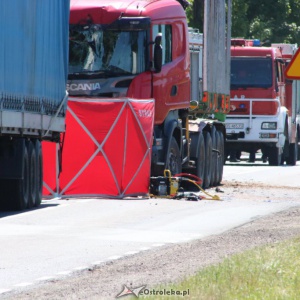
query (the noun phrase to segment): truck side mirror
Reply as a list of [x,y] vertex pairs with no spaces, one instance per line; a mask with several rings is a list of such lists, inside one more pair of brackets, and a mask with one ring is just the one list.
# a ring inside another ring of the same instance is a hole
[[159,73],[161,71],[162,65],[162,48],[161,44],[162,36],[160,32],[156,37],[155,39],[154,46],[154,68],[156,73]]

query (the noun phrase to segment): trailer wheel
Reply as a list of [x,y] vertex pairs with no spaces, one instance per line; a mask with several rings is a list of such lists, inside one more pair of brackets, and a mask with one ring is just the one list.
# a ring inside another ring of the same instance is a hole
[[182,169],[180,152],[179,147],[175,138],[173,136],[171,139],[169,152],[167,156],[166,166],[167,167],[165,168],[170,170],[172,175],[178,174],[181,173]]
[[224,159],[224,137],[221,131],[217,131],[218,141],[218,148],[219,153],[217,157],[217,164],[218,166],[217,171],[218,169],[217,178],[217,185],[221,183],[223,175]]
[[36,159],[36,150],[34,145],[32,141],[31,140],[26,143],[28,149],[29,163],[29,193],[28,204],[28,208],[31,208],[35,206],[36,204],[36,180],[37,176]]
[[29,204],[29,157],[27,143],[24,143],[23,150],[23,157],[22,159],[23,161],[22,178],[18,180],[17,181],[14,199],[15,201],[14,209],[19,210],[23,210],[27,208]]
[[212,164],[211,166],[212,158],[212,141],[210,133],[206,131],[204,131],[205,150],[205,170],[203,180],[203,188],[207,188],[210,186],[211,174],[211,170]]
[[204,175],[205,173],[205,143],[203,133],[200,133],[199,136],[199,144],[198,155],[196,159],[196,176],[203,180],[201,181],[203,182]]
[[278,166],[282,164],[282,149],[277,147],[270,147],[268,152],[269,164],[271,166]]
[[[216,151],[212,151],[211,171],[211,177],[210,184],[211,186],[215,186],[217,183],[217,171],[218,173],[217,167],[218,169],[217,160],[217,156],[218,156]],[[215,126],[212,126],[211,133],[212,145],[212,149],[214,150],[218,150],[217,147],[218,147],[217,142],[218,144],[218,139]]]
[[42,156],[42,151],[41,142],[38,140],[35,141],[36,162],[36,171],[37,169],[36,176],[36,182],[35,186],[36,200],[35,205],[36,207],[40,205],[42,200],[42,195],[43,175]]

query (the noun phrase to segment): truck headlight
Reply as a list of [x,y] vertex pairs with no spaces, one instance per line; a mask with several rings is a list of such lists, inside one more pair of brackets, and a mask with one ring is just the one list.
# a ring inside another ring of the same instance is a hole
[[276,130],[277,128],[277,122],[263,122],[261,126],[261,129],[267,129]]

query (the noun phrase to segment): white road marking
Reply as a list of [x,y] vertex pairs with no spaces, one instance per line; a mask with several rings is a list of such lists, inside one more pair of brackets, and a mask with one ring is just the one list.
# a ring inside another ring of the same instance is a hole
[[83,270],[88,269],[88,266],[80,266],[82,267],[78,267],[74,268],[74,270],[79,271]]
[[150,249],[150,247],[141,247],[140,249],[141,251],[145,251]]
[[72,271],[61,271],[63,272],[58,272],[57,275],[68,275],[72,273]]
[[125,253],[125,257],[127,255],[133,255],[139,253],[139,251],[129,251]]
[[107,260],[115,260],[120,258],[123,256],[112,256],[107,258],[109,259]]
[[24,287],[29,286],[34,284],[31,282],[25,282],[23,283],[22,283],[14,285],[16,287]]
[[41,281],[52,280],[55,278],[52,276],[45,276],[35,279],[37,281]]
[[166,245],[163,243],[157,243],[159,244],[153,244],[152,247],[158,247]]
[[103,263],[103,261],[96,261],[91,264],[93,265],[99,265]]

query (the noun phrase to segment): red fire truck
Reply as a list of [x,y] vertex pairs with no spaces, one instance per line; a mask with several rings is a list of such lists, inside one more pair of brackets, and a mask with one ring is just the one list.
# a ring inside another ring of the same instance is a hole
[[[72,97],[84,98],[88,97],[102,99],[127,97],[137,99],[155,99],[155,121],[151,166],[151,174],[155,176],[163,175],[165,169],[169,169],[173,175],[185,171],[192,172],[202,178],[204,187],[221,183],[224,158],[225,115],[229,108],[230,21],[231,0],[225,1],[219,0],[205,1],[204,6],[205,13],[204,26],[206,40],[205,44],[196,32],[189,32],[185,10],[187,2],[183,0],[144,0],[140,1],[130,0],[71,0],[68,91]],[[193,104],[192,110],[190,106],[191,100]]]
[[285,162],[290,165],[295,165],[298,158],[298,143],[300,130],[298,111],[300,107],[300,99],[299,95],[300,89],[298,81],[292,81],[285,78],[285,70],[292,58],[298,45],[290,44],[272,44],[271,47],[262,47],[259,40],[232,39],[231,44],[231,87],[230,112],[227,116],[226,121],[226,151],[228,156],[230,151],[243,151],[251,153],[261,150],[263,154],[269,160],[269,165],[276,166]]

